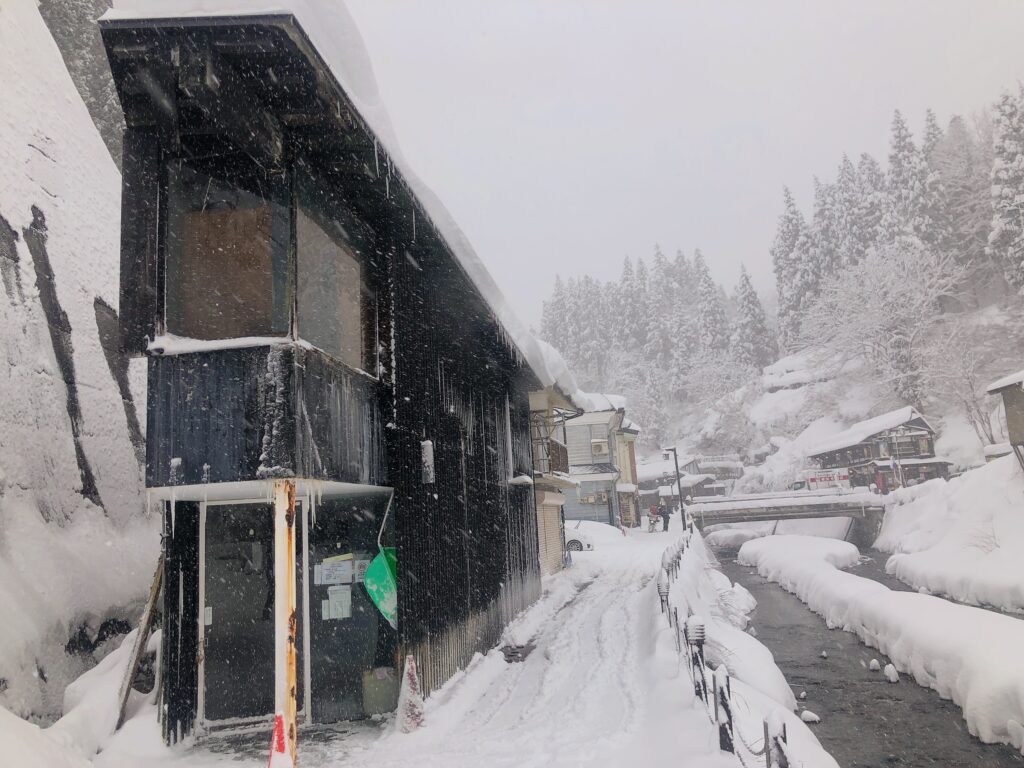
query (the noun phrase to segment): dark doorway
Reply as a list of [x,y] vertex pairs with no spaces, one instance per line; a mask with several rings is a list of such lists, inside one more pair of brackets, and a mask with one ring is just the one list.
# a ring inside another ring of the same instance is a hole
[[274,706],[274,559],[273,510],[270,504],[211,505],[207,507],[205,538],[205,569],[204,648],[204,716],[207,721],[272,715]]

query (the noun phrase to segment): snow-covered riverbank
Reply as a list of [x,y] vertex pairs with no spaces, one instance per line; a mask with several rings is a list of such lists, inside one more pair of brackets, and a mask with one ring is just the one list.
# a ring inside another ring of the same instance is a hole
[[895,492],[896,504],[888,509],[882,531],[874,547],[894,555],[888,560],[887,571],[913,587],[948,596],[963,603],[994,606],[1008,612],[1024,612],[1024,533],[1024,473],[1012,454],[949,481],[937,480]]
[[828,625],[858,634],[861,640],[889,656],[899,671],[912,675],[919,684],[932,688],[961,707],[970,732],[986,742],[1004,742],[1024,749],[1024,671],[1019,663],[1019,651],[1024,645],[1024,621],[922,594],[892,591],[883,585],[839,570],[857,563],[860,553],[851,543],[811,537],[777,536],[748,541],[740,550],[739,563],[756,567],[761,575],[780,584],[825,618]]

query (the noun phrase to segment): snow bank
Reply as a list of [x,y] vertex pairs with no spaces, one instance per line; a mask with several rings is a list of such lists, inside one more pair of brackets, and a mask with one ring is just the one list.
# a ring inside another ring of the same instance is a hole
[[887,571],[914,587],[950,597],[964,603],[995,606],[1007,611],[1024,612],[1024,538],[1024,475],[1014,456],[1006,456],[951,480],[936,480],[893,493],[897,504],[888,510],[875,548],[894,553],[887,563]]
[[678,578],[672,583],[669,595],[670,605],[677,608],[681,619],[691,613],[704,619],[706,631],[705,658],[712,667],[724,665],[732,679],[733,698],[739,705],[736,709],[736,725],[748,743],[754,743],[760,737],[763,719],[782,715],[787,727],[789,752],[799,766],[829,768],[839,766],[822,747],[814,735],[794,712],[797,707],[796,699],[768,648],[741,629],[746,626],[747,616],[756,606],[756,600],[742,585],[734,584],[716,567],[699,533],[694,533],[681,560]]
[[714,564],[699,533],[695,533],[681,563],[679,575],[670,592],[670,600],[683,618],[692,613],[705,618],[708,641],[706,649],[708,660],[716,665],[724,662],[731,675],[760,691],[788,710],[796,709],[795,697],[767,647],[742,630],[746,623],[746,616],[756,605],[747,591],[735,592],[732,583]]
[[[136,522],[145,515],[139,452],[139,435],[130,428],[125,396],[143,391],[143,366],[127,372],[127,392],[121,391],[101,346],[98,322],[117,306],[120,223],[120,177],[72,81],[33,0],[4,0],[0,29],[4,107],[0,112],[0,360],[0,528],[0,678],[7,680],[0,702],[17,714],[50,718],[59,714],[62,688],[93,660],[63,653],[70,634],[82,623],[94,624],[118,609],[123,618],[125,605],[143,598],[156,562],[157,522]],[[144,398],[134,413],[144,419]]]
[[4,766],[37,766],[41,768],[90,768],[91,763],[56,742],[37,726],[27,722],[0,707],[0,755]]
[[970,732],[985,742],[1005,742],[1024,750],[1024,670],[1018,657],[1024,644],[1024,622],[978,608],[959,605],[940,598],[911,592],[895,592],[876,582],[838,570],[855,564],[860,556],[853,544],[810,537],[770,537],[749,542],[740,549],[739,563],[756,567],[761,575],[783,586],[824,617],[829,627],[856,633],[862,641],[888,655],[897,669],[961,706]]

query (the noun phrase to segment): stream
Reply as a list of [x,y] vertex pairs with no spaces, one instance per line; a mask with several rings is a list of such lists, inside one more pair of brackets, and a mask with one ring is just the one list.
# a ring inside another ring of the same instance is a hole
[[[889,660],[875,649],[864,646],[853,633],[827,629],[823,619],[808,609],[798,598],[757,574],[754,569],[736,564],[736,549],[716,550],[724,574],[751,592],[759,604],[750,619],[757,636],[770,650],[797,697],[806,692],[802,705],[821,717],[821,723],[811,726],[819,740],[843,768],[880,768],[884,766],[992,768],[1024,768],[1024,757],[1010,745],[985,745],[968,733],[960,708],[902,674],[899,684],[889,684],[881,672],[869,671],[869,661],[877,658],[883,667]],[[885,554],[869,550],[868,559],[851,571],[895,589],[909,588],[884,572]]]

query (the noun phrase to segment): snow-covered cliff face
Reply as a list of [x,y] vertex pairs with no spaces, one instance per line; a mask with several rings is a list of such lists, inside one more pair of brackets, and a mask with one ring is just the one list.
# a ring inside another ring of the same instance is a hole
[[64,646],[82,623],[95,628],[143,596],[156,563],[158,536],[157,518],[146,514],[141,471],[141,431],[136,404],[143,390],[142,369],[130,366],[116,351],[117,270],[119,249],[120,183],[118,172],[84,105],[33,0],[4,0],[0,9],[0,361],[0,596],[0,703],[20,714],[47,717],[59,711],[60,685],[89,661],[64,654]]

